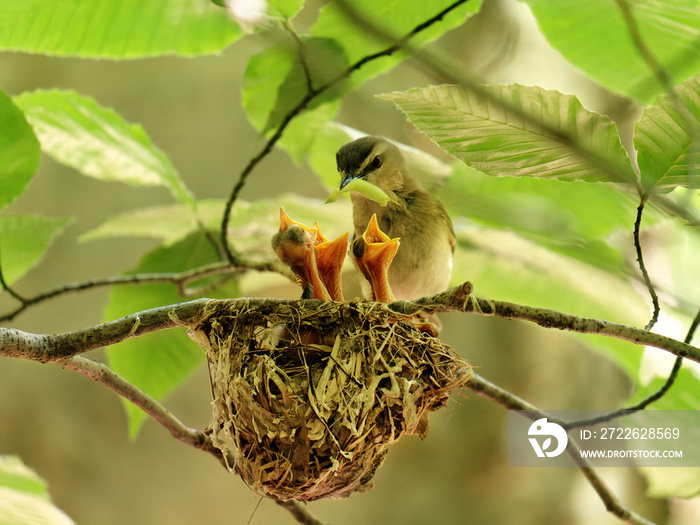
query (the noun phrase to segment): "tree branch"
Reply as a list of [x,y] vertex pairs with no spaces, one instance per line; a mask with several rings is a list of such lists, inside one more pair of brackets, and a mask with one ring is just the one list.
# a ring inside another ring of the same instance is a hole
[[653,310],[652,316],[644,330],[651,330],[658,320],[660,309],[658,296],[648,274],[644,261],[640,238],[641,221],[647,197],[642,195],[641,201],[637,209],[636,219],[634,225],[634,231],[633,235],[638,265],[644,281],[651,298]]
[[[582,455],[579,447],[575,440],[570,437],[567,448],[567,452],[596,492],[609,512],[622,520],[635,525],[655,525],[626,507],[622,504],[598,473]],[[507,391],[483,378],[476,373],[472,373],[471,379],[465,386],[476,393],[510,409],[530,412],[532,419],[544,417],[562,424],[563,422],[551,417],[545,412]]]
[[[322,307],[324,300],[286,300],[270,298],[236,298],[222,300],[202,299],[156,308],[132,314],[116,320],[67,333],[42,335],[29,333],[10,328],[0,328],[0,355],[23,358],[46,362],[62,359],[154,331],[178,327],[190,327],[196,325],[204,315],[216,315],[234,312],[241,307],[274,308],[284,305],[304,304],[307,308]],[[488,300],[471,295],[472,286],[469,282],[439,294],[414,301],[399,301],[389,304],[377,303],[375,307],[406,315],[454,311],[528,321],[543,327],[588,334],[596,334],[626,340],[639,345],[648,345],[668,351],[677,356],[700,362],[700,348],[671,338],[626,325],[596,319],[580,317],[548,309],[526,306],[508,302]]]
[[206,435],[203,431],[186,426],[162,405],[142,391],[116,374],[104,364],[79,356],[75,356],[67,359],[56,360],[56,364],[64,368],[78,372],[94,381],[104,385],[142,409],[147,414],[169,431],[173,437],[184,443],[211,454],[228,469],[235,461],[235,457],[230,452],[226,458],[220,449],[215,446],[210,436]]
[[[184,425],[159,404],[119,377],[102,364],[75,356],[79,353],[158,330],[177,327],[193,327],[206,317],[229,314],[239,308],[273,308],[301,303],[297,301],[261,298],[245,298],[222,300],[202,299],[148,310],[130,315],[118,320],[64,334],[46,335],[32,334],[9,328],[0,329],[0,355],[31,359],[44,362],[55,362],[61,366],[72,369],[108,386],[142,408],[166,428],[178,439],[216,455],[218,450],[207,436]],[[672,339],[640,329],[599,320],[582,318],[550,310],[478,298],[471,295],[472,287],[469,282],[442,293],[415,301],[400,301],[388,305],[377,303],[376,308],[386,308],[389,312],[410,315],[420,312],[430,313],[448,311],[457,311],[531,321],[544,327],[610,336],[664,349],[700,362],[700,349]],[[622,506],[593,468],[581,458],[573,456],[583,473],[597,492],[610,512],[630,523],[645,525],[651,523]],[[474,374],[468,388],[508,408],[546,414],[527,402]],[[303,302],[306,308],[323,307],[324,301],[308,300]],[[295,514],[300,508],[282,505]],[[305,523],[319,523],[313,517]]]
[[[568,422],[562,425],[567,429],[593,425],[611,420],[626,414],[632,411],[641,411],[654,402],[660,399],[668,392],[675,382],[682,365],[683,357],[677,357],[670,373],[663,385],[655,392],[649,395],[634,405],[614,411],[598,417]],[[684,340],[685,343],[690,344],[700,322],[700,310],[699,310],[690,327]]]
[[315,518],[302,503],[294,500],[290,500],[286,501],[275,499],[275,502],[283,508],[290,512],[293,517],[300,523],[307,525],[325,525],[325,523]]

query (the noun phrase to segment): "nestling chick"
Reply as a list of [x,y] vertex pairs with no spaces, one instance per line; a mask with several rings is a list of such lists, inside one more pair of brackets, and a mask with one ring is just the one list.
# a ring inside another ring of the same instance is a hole
[[302,300],[311,298],[342,301],[341,276],[342,268],[348,244],[348,233],[343,234],[333,241],[329,241],[323,236],[317,223],[311,228],[291,219],[282,207],[280,213],[280,227],[278,232],[272,237],[271,246],[282,262],[289,266],[303,289]]
[[320,277],[317,266],[314,247],[318,233],[316,229],[310,229],[302,224],[292,220],[286,213],[282,207],[280,213],[280,229],[272,238],[271,243],[272,247],[282,262],[289,266],[302,288],[302,300],[311,298],[329,300],[330,296]]
[[388,271],[389,283],[397,300],[409,300],[441,292],[448,288],[452,267],[452,257],[456,243],[452,222],[441,203],[423,188],[420,184],[407,170],[402,154],[396,146],[381,137],[367,136],[341,146],[336,156],[338,170],[341,176],[340,189],[356,178],[361,178],[381,188],[394,202],[390,202],[384,207],[356,192],[351,192],[355,243],[360,238],[367,227],[373,214],[376,214],[379,228],[390,238],[401,238],[401,246]]
[[373,301],[389,303],[396,301],[388,280],[388,271],[401,243],[398,238],[391,239],[379,229],[375,213],[371,219],[364,233],[353,242],[352,249],[358,267],[371,286]]

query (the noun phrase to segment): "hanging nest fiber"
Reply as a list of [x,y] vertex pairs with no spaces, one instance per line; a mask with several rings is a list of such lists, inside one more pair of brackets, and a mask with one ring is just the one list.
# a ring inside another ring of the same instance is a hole
[[427,435],[429,412],[445,406],[451,392],[469,380],[471,367],[438,339],[417,329],[409,316],[393,312],[384,304],[365,302],[238,300],[228,308],[214,308],[189,335],[207,350],[213,393],[213,433],[224,432],[236,448],[236,461],[230,468],[257,492],[283,500],[309,501],[326,497],[336,498],[372,488],[371,479],[383,460],[389,446],[404,434]]

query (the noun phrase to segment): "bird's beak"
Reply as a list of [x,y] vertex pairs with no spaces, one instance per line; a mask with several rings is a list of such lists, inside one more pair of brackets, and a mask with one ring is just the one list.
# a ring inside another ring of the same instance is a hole
[[343,173],[343,178],[341,181],[339,188],[341,190],[351,181],[360,177],[358,174],[352,173]]
[[320,276],[330,295],[332,300],[342,301],[343,297],[341,285],[341,278],[342,268],[348,246],[348,231],[332,241],[326,240],[320,233],[316,240],[315,249],[316,262]]
[[288,215],[282,206],[280,209],[280,227],[279,232],[281,232],[285,230],[290,226],[295,223]]
[[317,223],[315,223],[313,228],[308,227],[302,223],[295,221],[289,217],[283,207],[280,207],[280,227],[279,232],[282,232],[291,226],[296,225],[300,226],[303,230],[307,232],[311,235],[316,237],[320,234]]
[[[375,301],[389,303],[395,300],[388,282],[388,269],[400,246],[400,238],[391,239],[379,228],[375,213],[373,215],[366,230],[360,239],[356,240],[353,245],[353,252],[359,268],[371,285]],[[357,243],[362,242],[362,247]]]
[[365,231],[362,236],[365,241],[365,243],[369,245],[377,243],[384,243],[388,241],[394,241],[398,242],[400,238],[391,239],[379,228],[377,219],[376,214],[373,214],[371,218]]
[[304,291],[302,298],[312,298],[329,300],[330,296],[320,278],[315,258],[315,246],[317,242],[317,238],[320,233],[316,225],[311,229],[300,223],[293,220],[286,214],[285,210],[280,208],[280,231],[272,237],[272,247],[282,262],[288,265],[296,276]]

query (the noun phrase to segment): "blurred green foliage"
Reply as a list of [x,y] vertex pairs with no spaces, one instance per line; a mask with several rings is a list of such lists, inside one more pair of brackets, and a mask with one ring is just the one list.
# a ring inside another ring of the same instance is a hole
[[[642,326],[649,318],[649,302],[631,247],[632,225],[641,198],[649,199],[642,230],[665,232],[656,242],[656,252],[679,249],[665,260],[665,275],[657,281],[664,312],[688,326],[698,307],[700,237],[697,225],[700,152],[700,52],[700,8],[675,0],[659,11],[651,1],[633,2],[630,21],[614,3],[602,0],[579,3],[527,1],[545,37],[564,57],[596,81],[644,109],[634,125],[632,150],[612,117],[587,109],[576,96],[537,86],[479,84],[418,86],[392,85],[389,70],[408,62],[430,68],[400,48],[382,54],[397,40],[418,29],[409,44],[416,46],[446,38],[480,11],[480,1],[461,2],[444,17],[432,19],[452,2],[357,0],[324,4],[277,0],[252,20],[236,20],[220,2],[190,1],[125,2],[65,0],[59,3],[37,0],[23,4],[1,0],[0,5],[0,49],[59,56],[123,60],[158,55],[192,56],[222,52],[238,39],[254,38],[259,50],[250,56],[240,78],[241,104],[262,143],[280,134],[275,146],[318,177],[316,188],[298,187],[296,193],[250,201],[238,198],[231,211],[228,241],[241,253],[257,261],[272,260],[268,245],[281,204],[294,219],[310,224],[317,219],[325,231],[337,234],[350,227],[348,201],[325,205],[319,193],[335,186],[334,153],[345,142],[375,129],[351,129],[339,117],[348,98],[369,82],[382,78],[397,92],[381,95],[403,110],[411,124],[436,144],[429,154],[400,145],[418,173],[422,164],[447,175],[427,182],[444,203],[454,220],[458,241],[453,281],[474,281],[477,294]],[[192,270],[221,260],[218,240],[228,187],[215,199],[197,195],[143,128],[84,94],[54,88],[0,99],[0,209],[22,195],[38,165],[39,151],[79,173],[103,182],[118,181],[142,190],[155,185],[169,189],[171,204],[156,203],[113,216],[81,236],[83,242],[109,238],[147,238],[158,244],[140,254],[141,262],[129,273],[159,273]],[[181,333],[159,333],[113,346],[107,356],[115,371],[158,400],[174,392],[202,365],[202,353]],[[6,283],[12,284],[34,267],[70,219],[0,215],[1,264]],[[144,284],[111,290],[104,316],[108,319],[183,300],[174,284]],[[578,341],[617,362],[639,393],[651,390],[641,381],[642,349],[618,341],[578,337]],[[698,377],[684,369],[679,381],[657,408],[698,410]],[[270,280],[240,273],[225,281],[207,280],[209,296],[263,293]],[[700,474],[692,472],[678,489],[662,491],[659,471],[643,470],[657,494],[691,496],[700,492]],[[637,35],[676,87],[670,94],[634,42]],[[131,434],[136,436],[144,414],[128,405]],[[464,58],[442,54],[446,64]]]

